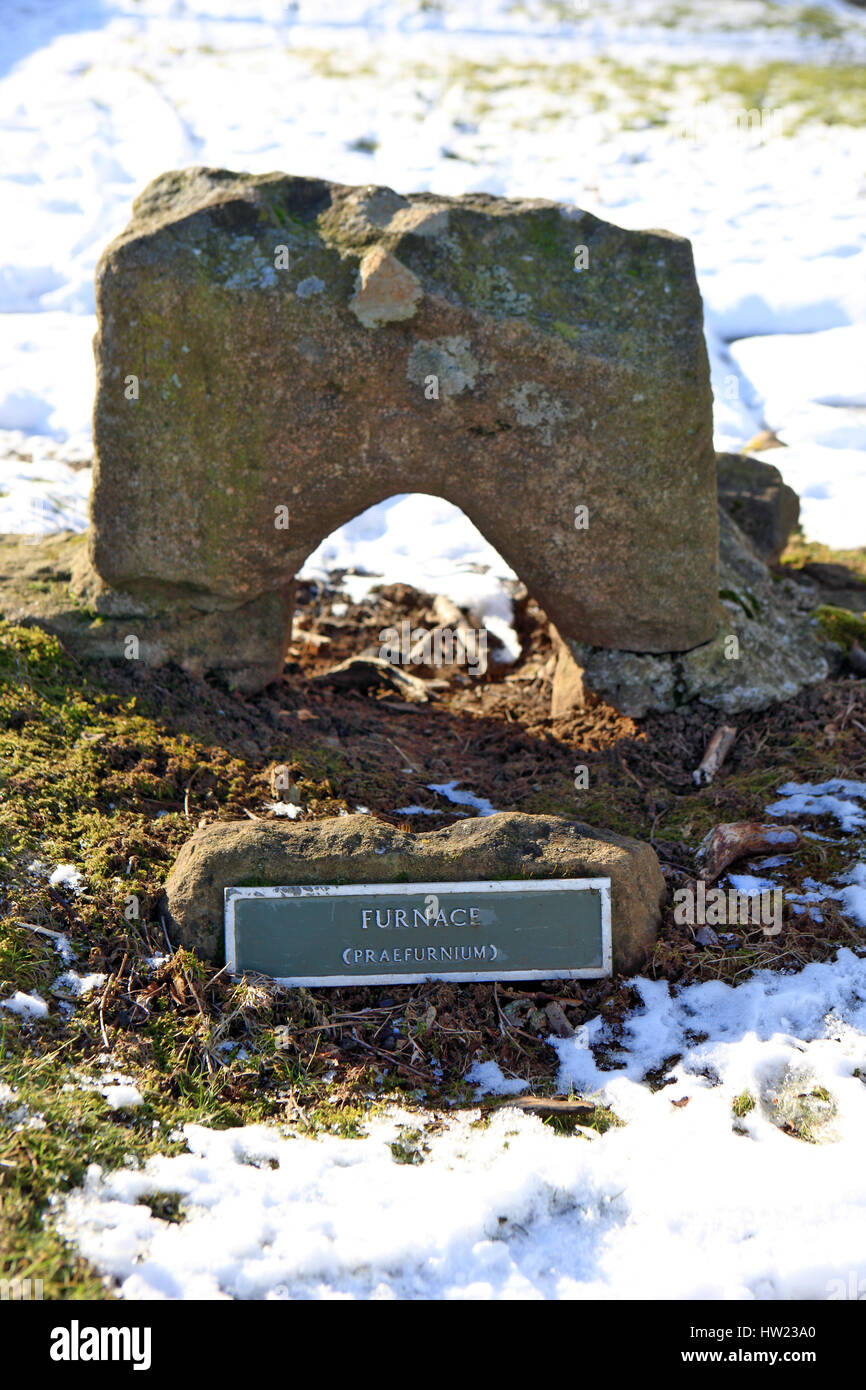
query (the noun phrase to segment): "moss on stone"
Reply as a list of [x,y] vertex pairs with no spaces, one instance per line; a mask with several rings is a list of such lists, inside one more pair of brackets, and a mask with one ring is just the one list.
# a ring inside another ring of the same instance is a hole
[[854,640],[866,648],[866,612],[860,615],[833,605],[821,605],[814,612],[814,616],[821,630],[827,638],[843,647],[849,653]]

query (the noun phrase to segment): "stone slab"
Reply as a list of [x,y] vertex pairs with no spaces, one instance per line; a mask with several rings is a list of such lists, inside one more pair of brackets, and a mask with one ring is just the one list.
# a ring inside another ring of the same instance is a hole
[[776,565],[799,519],[800,505],[798,494],[785,483],[778,468],[771,464],[747,455],[720,453],[716,455],[719,502],[731,518],[748,537],[760,559],[768,565]]
[[611,920],[614,969],[625,972],[639,969],[654,944],[666,888],[655,853],[648,844],[562,818],[507,812],[461,821],[439,831],[412,834],[362,814],[305,822],[218,822],[196,831],[183,847],[165,885],[164,914],[169,938],[212,960],[221,959],[224,945],[224,893],[228,887],[388,883],[461,882],[482,880],[609,879],[611,886]]
[[[717,533],[711,397],[698,291],[689,241],[666,232],[624,230],[574,208],[542,200],[510,200],[477,193],[454,198],[334,184],[320,179],[197,168],[162,174],[135,201],[131,223],[102,256],[97,272],[95,459],[89,574],[81,579],[80,594],[101,614],[144,604],[148,623],[179,616],[190,631],[171,637],[188,662],[247,688],[280,665],[293,576],[324,537],[376,502],[409,490],[440,496],[459,506],[514,569],[566,639],[641,652],[683,651],[710,639],[715,628]],[[586,506],[590,523],[577,528],[575,508]],[[241,608],[257,617],[252,625],[230,617]],[[221,630],[237,633],[236,651]]]

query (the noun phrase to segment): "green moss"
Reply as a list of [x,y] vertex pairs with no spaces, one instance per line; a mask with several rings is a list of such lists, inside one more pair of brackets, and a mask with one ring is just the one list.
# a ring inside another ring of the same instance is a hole
[[780,111],[783,134],[791,134],[810,123],[862,125],[866,122],[866,91],[862,79],[862,67],[841,63],[827,65],[773,61],[755,66],[740,64],[719,64],[712,68],[712,80],[715,90],[738,99],[746,110]]
[[[166,669],[157,676],[158,698],[129,693],[127,670],[94,663],[83,668],[42,628],[0,624],[0,995],[17,990],[39,993],[50,1005],[48,1018],[32,1022],[0,1010],[0,1076],[34,1127],[6,1126],[0,1105],[0,1278],[41,1279],[45,1297],[105,1297],[102,1281],[55,1233],[46,1205],[81,1184],[91,1161],[113,1168],[186,1147],[166,1137],[188,1121],[217,1128],[286,1118],[282,1095],[290,1090],[302,1107],[304,1131],[358,1136],[377,1106],[367,1098],[363,1067],[357,1068],[359,1091],[350,1098],[332,1091],[313,1031],[309,1047],[286,1053],[275,1048],[273,1028],[280,1016],[274,996],[248,983],[235,986],[205,962],[182,950],[155,973],[144,960],[165,947],[156,908],[165,874],[203,809],[235,819],[267,794],[256,765],[203,737],[173,732],[165,721],[186,680]],[[57,933],[66,935],[77,955],[76,969],[104,973],[108,984],[64,1015],[57,1007],[51,988],[63,966],[54,947]],[[331,784],[354,774],[341,754],[323,746],[300,758],[308,801],[334,804]],[[81,1086],[105,1072],[106,1040],[114,1067],[132,1076],[145,1104],[129,1113],[111,1112],[99,1092]],[[82,895],[47,890],[46,874],[59,862],[75,864],[84,878]],[[323,1012],[313,996],[301,992],[279,1008],[305,1028],[319,1024]],[[141,1199],[163,1220],[183,1216],[169,1196],[156,1192]],[[216,1050],[226,1040],[246,1049],[246,1061]],[[289,756],[276,734],[272,756]]]
[[739,1119],[743,1118],[754,1110],[757,1103],[753,1095],[748,1090],[744,1090],[739,1096],[735,1098],[732,1104],[732,1112],[735,1117]]
[[397,1163],[403,1165],[418,1165],[423,1163],[430,1147],[425,1143],[420,1129],[409,1127],[402,1127],[399,1139],[391,1143],[390,1147],[393,1159]]
[[[670,313],[671,289],[683,271],[684,244],[652,233],[624,231],[585,213],[575,218],[565,217],[556,207],[517,211],[504,201],[474,195],[474,203],[450,208],[447,234],[434,238],[406,235],[396,244],[397,255],[430,292],[500,318],[522,321],[530,328],[584,345],[589,356],[607,354],[615,338],[618,361],[635,369],[635,381],[622,384],[623,408],[639,388],[638,373],[662,374],[670,351],[672,363],[681,346],[668,333],[646,336],[646,321],[663,324]],[[587,247],[589,268],[575,272],[575,246]],[[527,360],[527,388],[533,384],[531,359]],[[682,381],[683,394],[693,390],[694,382]]]
[[845,28],[834,15],[819,5],[809,5],[796,10],[790,17],[800,34],[806,37],[816,36],[829,41],[842,40],[847,36]]
[[[435,102],[457,92],[464,118],[480,123],[495,120],[512,129],[553,130],[564,125],[574,128],[585,112],[601,112],[625,129],[678,123],[685,108],[705,107],[707,116],[727,122],[736,116],[732,101],[744,110],[780,111],[783,134],[789,134],[810,123],[862,125],[866,119],[866,97],[860,64],[851,60],[845,46],[846,28],[837,16],[814,4],[795,8],[769,3],[727,13],[698,13],[690,6],[673,3],[653,15],[653,23],[694,32],[735,32],[745,27],[798,37],[815,37],[835,46],[820,62],[706,63],[696,65],[649,59],[638,66],[604,55],[577,61],[472,61],[461,57],[436,65],[412,60],[385,70],[377,59],[359,62],[356,55],[334,50],[290,50],[289,59],[327,79],[375,84],[401,79]],[[568,0],[549,0],[547,10],[570,24],[583,24],[591,18],[585,6],[568,4]],[[423,119],[426,103],[418,102],[418,120]],[[520,98],[531,91],[532,103]]]
[[563,241],[561,225],[561,217],[556,208],[540,210],[527,219],[525,234],[528,244],[543,257],[553,258],[555,266],[559,261],[563,248]]
[[734,603],[741,608],[749,619],[759,620],[761,612],[761,607],[755,596],[748,589],[741,592],[725,588],[719,590],[719,598]]
[[860,616],[846,609],[830,605],[820,605],[813,613],[821,630],[826,637],[842,646],[849,653],[854,640],[866,648],[866,611]]

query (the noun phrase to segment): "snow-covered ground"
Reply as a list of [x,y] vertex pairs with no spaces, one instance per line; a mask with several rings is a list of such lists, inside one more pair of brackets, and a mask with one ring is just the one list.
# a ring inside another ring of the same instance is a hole
[[[154,1159],[142,1171],[90,1172],[86,1186],[65,1204],[59,1224],[97,1268],[119,1280],[126,1298],[621,1298],[824,1299],[854,1271],[866,1279],[866,1208],[861,1146],[866,1142],[865,1082],[853,1073],[866,1062],[866,963],[845,951],[835,966],[811,966],[799,978],[764,973],[738,989],[704,983],[670,998],[664,982],[637,982],[644,1004],[626,1022],[623,1070],[598,1072],[589,1047],[604,1028],[599,1020],[568,1040],[557,1040],[561,1088],[598,1089],[625,1124],[591,1140],[557,1135],[536,1118],[504,1109],[479,1129],[476,1113],[442,1117],[424,1134],[425,1117],[399,1110],[371,1122],[365,1139],[309,1138],[262,1126],[222,1131],[186,1126],[187,1155]],[[823,1088],[833,1097],[832,1139],[814,1146],[790,1138],[773,1121],[773,1099],[787,1084]],[[178,1193],[187,1219],[175,1225],[155,1217],[142,1198]],[[640,1078],[678,1052],[671,1083],[654,1092]],[[391,1145],[420,1130],[419,1163],[396,1163]],[[754,1110],[735,1122],[731,1104],[746,1090],[758,1100]],[[705,1043],[689,1041],[699,1031],[711,1034]]]
[[[59,1229],[130,1299],[490,1298],[816,1300],[866,1296],[866,961],[844,948],[835,960],[786,973],[764,970],[734,987],[717,980],[671,991],[666,981],[634,980],[640,1000],[617,1035],[597,1016],[567,1039],[548,1039],[558,1056],[558,1090],[598,1098],[623,1122],[605,1133],[561,1136],[526,1113],[498,1109],[484,1128],[477,1113],[384,1110],[370,1119],[362,1139],[305,1136],[298,1127],[257,1126],[218,1131],[191,1124],[183,1129],[188,1153],[154,1158],[142,1169],[89,1170],[85,1186],[54,1206]],[[816,817],[826,838],[840,833],[851,848],[851,866],[836,885],[815,884],[801,908],[820,915],[819,900],[831,896],[866,931],[866,783],[838,779],[818,786],[784,783],[768,814]],[[466,1073],[478,1094],[510,1095],[526,1088],[491,1061],[475,1062]],[[136,1107],[145,1099],[123,1078],[105,1076],[79,1084],[101,1091],[109,1107]],[[165,1221],[151,1209],[156,1196],[177,1198],[182,1221]],[[4,1005],[37,1020],[44,1001],[17,995]],[[805,1139],[782,1130],[792,1119],[809,1127]],[[779,868],[779,858],[753,867]]]
[[[603,1040],[605,1025],[597,1018],[572,1039],[553,1040],[560,1062],[559,1087],[598,1093],[625,1124],[591,1140],[557,1135],[534,1117],[500,1109],[483,1129],[472,1111],[455,1116],[392,1111],[370,1122],[364,1139],[311,1138],[273,1126],[216,1131],[189,1125],[183,1131],[189,1154],[152,1159],[143,1170],[90,1171],[86,1186],[58,1209],[60,1230],[130,1298],[621,1298],[824,1299],[854,1284],[866,1293],[866,1180],[861,1157],[866,1135],[866,962],[843,950],[835,964],[813,965],[794,977],[764,972],[735,989],[721,983],[692,986],[671,999],[665,982],[636,981],[643,1003],[628,1019],[618,1050],[622,1069],[598,1071],[590,1046]],[[823,1142],[807,1144],[781,1131],[776,1112],[787,1094],[819,1090],[829,1097]],[[186,1220],[172,1224],[153,1215],[145,1200],[159,1194],[179,1196]],[[677,1053],[665,1086],[654,1092],[642,1078]],[[757,1102],[738,1120],[731,1107],[747,1091]],[[396,1163],[392,1145],[408,1146],[421,1161]]]
[[[736,448],[768,425],[790,447],[768,455],[801,494],[807,534],[841,547],[866,543],[866,225],[864,217],[866,138],[857,104],[846,104],[845,83],[866,54],[866,16],[839,0],[805,8],[789,0],[693,0],[689,7],[658,0],[524,0],[299,0],[6,0],[0,81],[0,193],[5,213],[0,241],[0,530],[26,531],[85,525],[89,471],[65,469],[56,458],[87,458],[92,394],[93,272],[102,247],[127,223],[131,200],[153,176],[169,167],[204,164],[262,172],[276,168],[340,180],[454,194],[475,189],[562,199],[629,227],[667,227],[692,238],[705,303],[719,447]],[[440,555],[428,546],[432,578],[462,549],[490,561],[486,545],[462,515],[439,506]],[[396,531],[380,508],[377,562],[392,578],[407,557],[387,544]],[[366,566],[355,529],[328,542],[328,560]],[[731,68],[753,71],[769,64],[774,69],[752,99],[730,85]],[[839,89],[812,91],[809,75],[830,65],[840,72]],[[321,552],[311,559],[310,574],[321,571]],[[490,575],[510,573],[494,559]]]

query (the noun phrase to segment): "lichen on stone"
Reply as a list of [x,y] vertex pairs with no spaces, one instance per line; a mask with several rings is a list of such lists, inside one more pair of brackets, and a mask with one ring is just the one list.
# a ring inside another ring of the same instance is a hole
[[447,397],[459,396],[464,390],[474,388],[480,365],[472,352],[468,340],[457,336],[449,336],[433,340],[420,339],[413,346],[407,362],[406,378],[414,384],[423,386],[431,375],[436,377],[441,394]]

